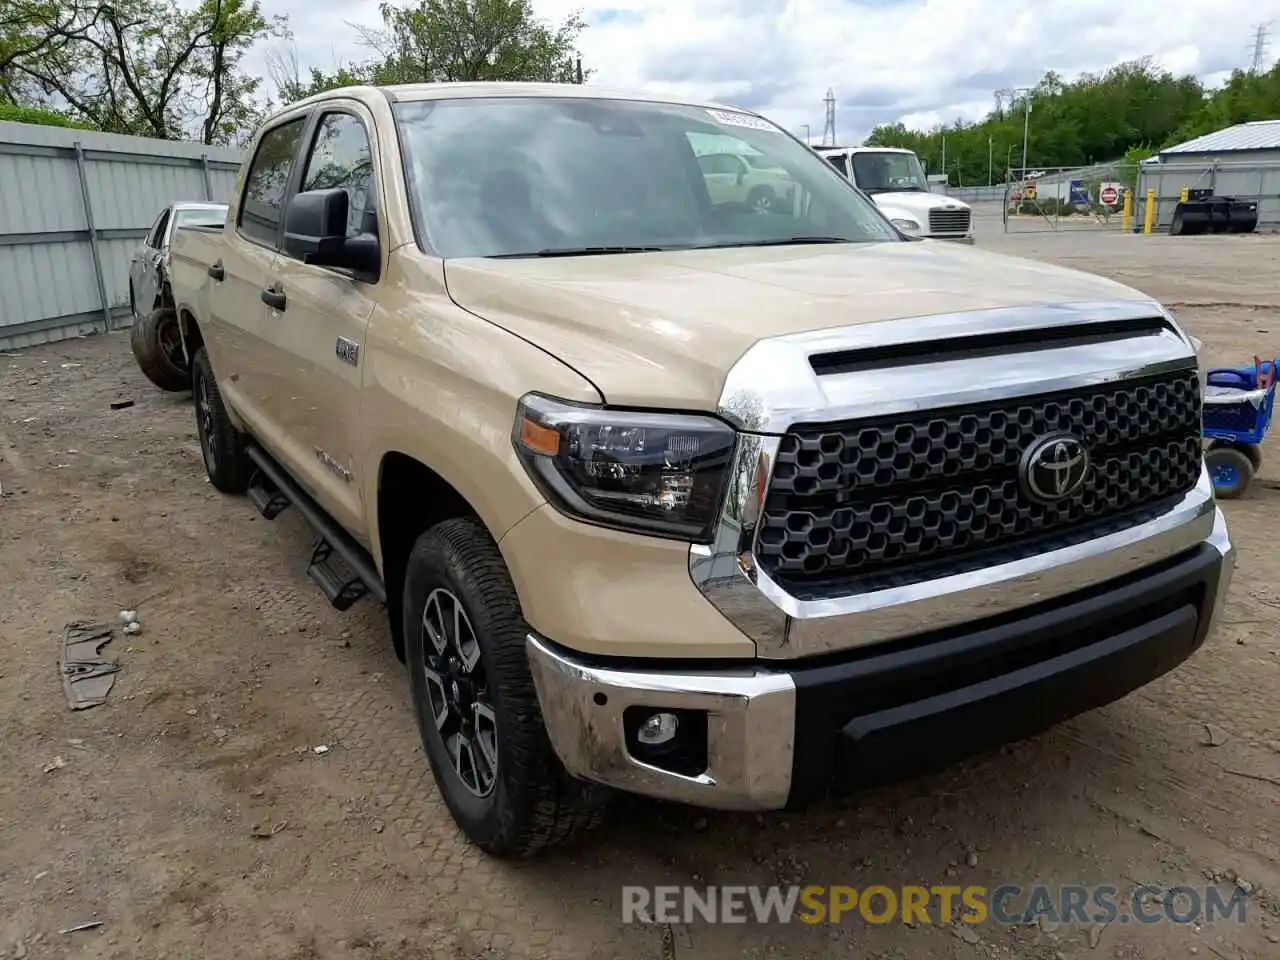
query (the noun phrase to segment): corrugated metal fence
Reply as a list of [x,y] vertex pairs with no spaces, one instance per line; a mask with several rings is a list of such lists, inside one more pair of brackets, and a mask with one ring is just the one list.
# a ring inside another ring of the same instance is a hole
[[1156,196],[1155,229],[1167,228],[1171,224],[1182,188],[1210,188],[1217,195],[1258,201],[1258,232],[1270,232],[1280,229],[1280,161],[1271,160],[1237,161],[1210,159],[1176,159],[1142,164],[1136,199],[1141,203],[1148,190],[1154,191]]
[[242,157],[241,151],[201,145],[0,121],[0,349],[32,345],[129,325],[128,263],[135,249],[165,204],[179,200],[228,200]]

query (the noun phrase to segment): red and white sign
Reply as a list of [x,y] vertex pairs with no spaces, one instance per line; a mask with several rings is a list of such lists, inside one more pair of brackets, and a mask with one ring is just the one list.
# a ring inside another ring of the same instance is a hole
[[1114,183],[1105,183],[1101,185],[1099,199],[1103,205],[1114,206],[1117,202],[1119,198],[1119,192],[1118,185]]

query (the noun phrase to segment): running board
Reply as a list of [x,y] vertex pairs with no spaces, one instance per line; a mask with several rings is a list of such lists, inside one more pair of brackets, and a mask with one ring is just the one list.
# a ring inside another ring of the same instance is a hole
[[[277,498],[282,498],[298,509],[319,538],[313,546],[307,572],[337,609],[345,610],[364,595],[371,595],[381,603],[386,603],[386,592],[371,554],[343,529],[264,451],[250,443],[246,453],[261,475],[253,488],[262,488],[263,494],[249,494],[265,517],[269,512],[257,503],[259,496],[266,496],[265,504],[272,506]],[[279,515],[279,508],[271,516]]]

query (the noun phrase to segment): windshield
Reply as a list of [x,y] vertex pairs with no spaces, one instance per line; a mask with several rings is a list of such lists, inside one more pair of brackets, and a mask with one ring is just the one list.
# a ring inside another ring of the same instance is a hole
[[679,105],[600,99],[487,98],[402,102],[395,107],[420,241],[441,257],[546,255],[807,242],[900,241],[887,220],[811,151],[773,125],[749,114]]
[[882,152],[857,152],[852,157],[856,184],[864,191],[870,193],[893,191],[928,191],[928,184],[919,160],[914,153]]
[[225,209],[200,209],[196,210],[179,210],[176,214],[176,226],[181,227],[200,226],[221,227],[226,223],[227,213]]

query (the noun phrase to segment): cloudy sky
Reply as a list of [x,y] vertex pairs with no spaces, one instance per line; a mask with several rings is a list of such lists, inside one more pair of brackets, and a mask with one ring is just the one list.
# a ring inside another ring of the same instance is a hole
[[[1251,62],[1254,26],[1273,20],[1268,67],[1280,53],[1280,0],[1070,0],[1032,5],[1011,0],[533,0],[539,15],[558,21],[571,9],[581,9],[589,25],[581,41],[584,64],[596,70],[593,83],[677,93],[755,108],[803,136],[807,123],[816,142],[823,132],[825,91],[832,87],[837,100],[837,135],[842,142],[856,142],[877,124],[899,120],[918,128],[958,117],[977,118],[992,107],[994,89],[1030,85],[1050,68],[1068,78],[1147,54],[1177,73],[1192,72],[1213,83]],[[367,56],[347,22],[378,26],[377,0],[261,0],[265,11],[288,15],[300,64],[325,68]],[[261,67],[263,50],[252,57]]]

